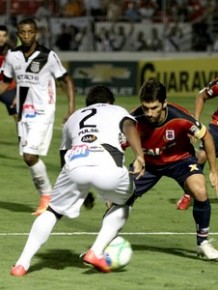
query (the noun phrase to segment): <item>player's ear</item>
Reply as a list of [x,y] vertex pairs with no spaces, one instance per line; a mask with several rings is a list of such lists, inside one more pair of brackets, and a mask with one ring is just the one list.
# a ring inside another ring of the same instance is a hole
[[167,105],[167,101],[165,100],[163,104],[163,108],[165,109]]
[[40,39],[39,38],[39,32],[37,30],[36,35],[36,40]]

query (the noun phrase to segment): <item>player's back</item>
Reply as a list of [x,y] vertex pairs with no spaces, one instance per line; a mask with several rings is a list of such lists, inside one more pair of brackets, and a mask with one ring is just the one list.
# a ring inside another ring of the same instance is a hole
[[104,103],[100,103],[77,110],[68,120],[66,128],[67,140],[71,142],[71,150],[69,150],[66,156],[66,162],[76,160],[76,163],[85,164],[85,163],[94,165],[95,163],[104,162],[108,156],[108,152],[113,155],[113,153],[120,154],[121,160],[123,157],[123,151],[120,142],[122,136],[121,125],[122,120],[127,117],[132,118],[126,110],[120,106],[112,105]]

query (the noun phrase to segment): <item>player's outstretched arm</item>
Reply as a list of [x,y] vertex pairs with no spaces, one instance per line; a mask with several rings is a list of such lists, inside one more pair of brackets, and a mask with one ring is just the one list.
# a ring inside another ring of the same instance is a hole
[[137,174],[137,178],[140,178],[144,173],[145,169],[145,165],[144,154],[141,145],[141,141],[135,126],[135,123],[130,119],[126,119],[123,123],[123,132],[126,136],[127,140],[133,151],[135,155],[135,160],[133,164],[134,171],[130,173]]
[[204,103],[208,100],[214,98],[218,96],[218,78],[209,83],[206,87],[201,90],[196,97],[195,102],[195,110],[194,114],[195,118],[199,120],[202,112],[203,111]]
[[199,120],[202,112],[203,110],[204,104],[205,102],[208,98],[206,90],[206,88],[205,88],[201,90],[197,95],[195,99],[195,104],[194,115],[197,120]]
[[4,93],[8,88],[10,84],[11,83],[5,83],[7,82],[0,81],[0,95]]
[[75,88],[74,83],[71,77],[67,74],[61,79],[61,86],[62,88],[65,92],[67,96],[68,100],[68,112],[66,116],[64,118],[64,122],[66,122],[66,121],[69,117],[75,110]]
[[202,139],[207,157],[210,169],[210,174],[209,176],[212,187],[214,188],[217,196],[218,198],[218,174],[216,158],[215,148],[213,139],[209,131],[207,129],[206,133]]

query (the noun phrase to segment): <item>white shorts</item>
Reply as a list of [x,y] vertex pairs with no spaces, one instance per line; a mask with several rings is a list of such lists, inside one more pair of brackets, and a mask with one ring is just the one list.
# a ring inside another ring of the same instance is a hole
[[64,167],[57,180],[54,187],[50,204],[51,208],[59,214],[64,215],[70,218],[74,218],[80,215],[80,209],[91,187],[95,188],[98,193],[103,200],[112,202],[117,204],[122,205],[128,200],[132,193],[132,184],[129,177],[129,173],[126,167],[118,167],[106,168],[102,166],[81,166],[69,171]]
[[23,155],[23,153],[27,153],[35,155],[47,155],[48,150],[51,142],[53,131],[53,123],[31,123],[19,122],[18,125],[18,134],[20,138],[20,142],[19,151],[20,155]]

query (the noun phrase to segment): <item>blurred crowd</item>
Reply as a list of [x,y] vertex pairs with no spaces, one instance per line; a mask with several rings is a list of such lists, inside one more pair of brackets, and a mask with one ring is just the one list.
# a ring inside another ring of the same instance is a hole
[[[188,50],[199,51],[218,51],[218,0],[106,0],[44,0],[26,1],[10,0],[11,4],[11,10],[10,15],[12,25],[16,25],[17,18],[21,16],[31,15],[35,17],[40,28],[40,41],[47,46],[51,46],[58,50],[65,51],[163,51],[184,51]],[[59,31],[54,31],[51,23],[52,19],[57,17],[62,19],[77,18],[89,18],[88,25],[81,25],[69,24],[66,22],[61,21]],[[0,0],[0,14],[6,7],[6,0]],[[191,42],[189,47],[184,45],[187,39]],[[26,8],[22,7],[24,1]]]

